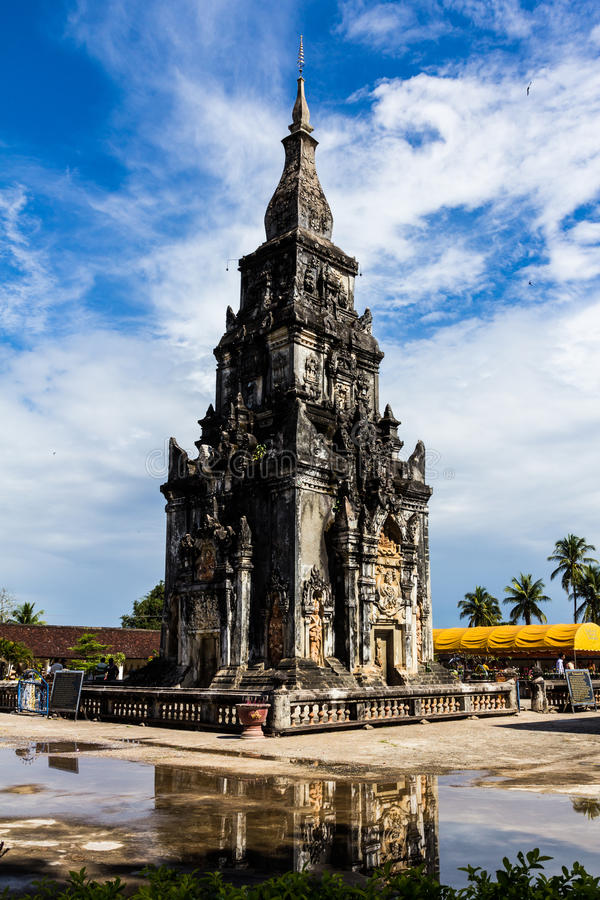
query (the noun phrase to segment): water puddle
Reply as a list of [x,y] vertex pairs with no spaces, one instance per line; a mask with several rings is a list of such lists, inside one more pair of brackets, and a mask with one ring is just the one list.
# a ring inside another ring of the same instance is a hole
[[427,871],[456,886],[466,882],[456,868],[468,862],[494,869],[505,855],[536,846],[555,859],[548,868],[551,873],[577,859],[594,872],[600,827],[600,802],[590,799],[477,786],[479,773],[463,772],[448,776],[412,775],[387,781],[351,781],[346,779],[277,777],[232,777],[172,766],[153,766],[86,754],[97,745],[49,742],[15,749],[0,748],[0,842],[11,849],[0,861],[0,887],[22,885],[42,875],[62,879],[71,870],[85,866],[92,877],[131,877],[148,863],[218,870],[239,884],[291,869],[342,871],[356,879],[389,862],[395,871],[423,862]]

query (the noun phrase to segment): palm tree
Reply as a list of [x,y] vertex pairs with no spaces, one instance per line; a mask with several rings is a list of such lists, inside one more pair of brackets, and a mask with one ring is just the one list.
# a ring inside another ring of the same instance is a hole
[[47,624],[40,618],[44,614],[44,610],[40,610],[39,612],[34,612],[35,604],[33,603],[25,602],[20,606],[16,607],[13,614],[12,621],[19,624],[34,625],[38,624],[42,625]]
[[458,607],[461,611],[460,618],[465,618],[469,619],[469,627],[482,626],[490,626],[497,625],[501,619],[501,613],[498,600],[490,594],[485,587],[480,586],[476,586],[474,591],[465,594],[465,599],[458,602]]
[[572,534],[567,534],[566,538],[561,539],[555,543],[554,553],[548,557],[548,561],[557,562],[557,566],[551,574],[551,581],[560,574],[562,587],[569,597],[571,591],[574,607],[574,622],[577,622],[577,607],[578,585],[582,575],[583,566],[598,562],[595,558],[585,555],[589,552],[596,549],[594,545],[587,544],[585,539]]
[[509,596],[503,600],[505,604],[514,604],[509,613],[511,624],[517,624],[520,619],[524,620],[526,625],[530,625],[533,617],[541,623],[546,623],[547,619],[539,606],[539,602],[545,602],[551,599],[543,593],[545,583],[540,579],[533,582],[532,575],[521,573],[518,579],[513,577],[512,584],[503,589]]
[[589,819],[594,819],[600,817],[600,802],[596,799],[582,797],[584,798],[572,798],[572,807],[575,812],[583,814]]
[[600,623],[600,566],[588,565],[582,567],[582,573],[578,585],[578,595],[583,601],[576,610],[575,620],[578,621]]

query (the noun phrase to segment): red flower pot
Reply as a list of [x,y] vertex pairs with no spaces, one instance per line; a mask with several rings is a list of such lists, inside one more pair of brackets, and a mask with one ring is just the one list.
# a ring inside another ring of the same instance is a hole
[[236,710],[238,721],[242,726],[243,730],[241,736],[244,739],[257,738],[265,738],[262,727],[265,723],[270,705],[269,703],[243,703],[236,705]]

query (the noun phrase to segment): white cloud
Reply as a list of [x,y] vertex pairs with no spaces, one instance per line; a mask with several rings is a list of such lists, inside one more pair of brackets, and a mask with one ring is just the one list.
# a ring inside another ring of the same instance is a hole
[[[597,511],[600,500],[600,483],[597,472],[597,448],[600,441],[600,411],[596,402],[600,388],[600,365],[597,349],[600,338],[600,295],[598,291],[594,300],[576,311],[564,307],[503,310],[490,321],[471,320],[438,331],[433,338],[403,346],[384,344],[387,356],[382,365],[382,403],[391,400],[395,415],[404,421],[408,454],[419,437],[432,452],[434,494],[430,503],[436,622],[450,624],[456,619],[456,601],[477,583],[484,583],[498,597],[517,571],[531,571],[548,580],[550,568],[546,560],[556,540],[569,531],[584,535],[600,548]],[[458,567],[443,551],[444,567],[437,566],[436,541],[456,548],[461,558]],[[558,584],[549,591],[556,599],[553,618],[570,615]]]
[[[130,608],[132,601],[163,576],[164,502],[157,488],[166,475],[166,454],[169,435],[176,432],[182,445],[192,449],[199,430],[195,420],[203,414],[212,394],[199,390],[188,360],[165,342],[145,337],[130,337],[107,332],[94,332],[56,341],[47,339],[33,351],[13,355],[1,375],[0,415],[11,426],[2,430],[3,490],[0,502],[3,555],[3,580],[21,600],[32,600],[47,611],[49,620],[56,623],[100,624],[114,621]],[[149,474],[146,463],[150,453],[152,463]]]
[[[590,25],[598,16],[597,5],[589,0],[582,0],[576,6],[566,0],[549,0],[526,8],[517,0],[409,0],[401,4],[394,1],[369,3],[365,0],[340,0],[339,6],[341,17],[339,29],[346,38],[392,54],[403,55],[409,48],[413,54],[423,53],[429,42],[441,44],[445,38],[458,39],[489,54],[503,47],[509,48],[516,42],[526,48],[529,58],[549,57],[576,38],[588,36]],[[591,33],[591,39],[595,40],[596,28]]]
[[390,2],[378,3],[368,3],[363,0],[349,0],[340,4],[342,19],[339,29],[347,39],[369,44],[380,49],[404,50],[419,41],[436,41],[445,30],[442,19],[435,20],[440,11],[438,3],[411,4]]
[[5,273],[0,290],[0,326],[9,331],[25,326],[37,332],[43,327],[48,296],[55,286],[52,275],[42,252],[36,249],[35,240],[36,222],[27,212],[28,196],[22,185],[15,186],[0,192],[0,237],[3,247],[0,257]]
[[[539,74],[528,98],[522,78],[496,71],[468,71],[459,76],[420,75],[406,80],[385,80],[372,91],[372,115],[335,121],[320,150],[319,169],[335,215],[335,240],[358,256],[367,272],[378,274],[377,297],[396,297],[406,284],[415,300],[429,305],[436,292],[453,292],[459,304],[465,287],[482,286],[482,261],[486,262],[485,280],[494,293],[511,297],[529,280],[551,282],[595,279],[598,274],[597,253],[590,245],[595,222],[581,223],[566,233],[563,222],[584,206],[594,207],[600,193],[600,154],[595,127],[600,111],[600,62],[571,59]],[[498,267],[511,264],[523,269],[514,282],[492,282]]]

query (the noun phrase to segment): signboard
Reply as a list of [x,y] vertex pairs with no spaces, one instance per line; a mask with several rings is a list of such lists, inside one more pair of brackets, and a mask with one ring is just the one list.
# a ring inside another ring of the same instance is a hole
[[79,772],[79,759],[75,757],[58,756],[48,755],[48,764],[49,768],[57,769],[78,774]]
[[84,675],[83,671],[72,671],[63,669],[55,673],[50,700],[50,710],[54,712],[64,712],[73,713],[77,719],[82,683]]
[[585,669],[566,669],[565,672],[572,710],[575,711],[575,707],[587,707],[592,706],[597,709],[595,697],[590,675],[589,670]]

